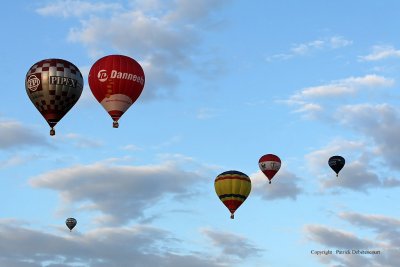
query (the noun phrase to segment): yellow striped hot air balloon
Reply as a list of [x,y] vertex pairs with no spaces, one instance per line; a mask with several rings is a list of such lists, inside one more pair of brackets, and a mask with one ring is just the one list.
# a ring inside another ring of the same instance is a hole
[[234,213],[241,205],[246,199],[250,193],[251,189],[251,181],[249,177],[245,174],[238,171],[232,170],[221,173],[217,176],[214,184],[216,193],[225,206],[228,208],[231,213],[231,219],[235,218],[234,217]]

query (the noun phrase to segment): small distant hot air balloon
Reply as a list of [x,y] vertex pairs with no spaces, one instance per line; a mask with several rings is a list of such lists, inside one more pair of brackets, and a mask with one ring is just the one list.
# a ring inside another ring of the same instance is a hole
[[54,127],[75,104],[81,96],[83,88],[83,78],[81,73],[75,65],[68,61],[61,59],[45,59],[34,64],[28,71],[26,75],[25,82],[26,91],[30,99],[35,106],[45,119],[51,128],[50,135],[55,135]]
[[329,166],[335,171],[337,178],[338,176],[338,174],[343,167],[344,167],[345,163],[345,159],[343,157],[339,156],[335,155],[337,156],[332,156],[328,161]]
[[225,206],[228,208],[231,213],[231,219],[234,219],[234,213],[242,204],[247,198],[250,193],[251,189],[251,181],[249,177],[245,174],[238,171],[232,170],[221,173],[217,176],[214,184],[216,193]]
[[129,57],[121,55],[110,55],[102,58],[95,62],[90,70],[88,79],[90,88],[97,101],[102,105],[109,114],[113,120],[113,128],[119,128],[118,120],[139,97],[144,87],[145,81],[144,71],[138,62]]
[[77,222],[75,218],[67,218],[66,221],[66,226],[70,229],[68,230],[72,231],[72,229],[76,226]]
[[259,159],[259,167],[261,170],[269,180],[269,184],[271,184],[271,181],[272,179],[279,170],[281,166],[281,161],[279,157],[275,155],[271,154],[266,154]]

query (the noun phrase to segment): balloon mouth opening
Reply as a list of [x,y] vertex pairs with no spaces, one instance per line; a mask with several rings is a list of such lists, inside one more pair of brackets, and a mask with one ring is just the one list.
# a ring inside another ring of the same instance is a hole
[[117,121],[113,121],[113,128],[118,128],[119,127],[119,123]]

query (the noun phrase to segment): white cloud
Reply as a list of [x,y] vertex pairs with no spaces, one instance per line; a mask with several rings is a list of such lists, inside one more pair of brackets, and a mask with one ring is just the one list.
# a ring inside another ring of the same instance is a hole
[[314,40],[304,43],[296,44],[292,45],[292,48],[286,53],[281,53],[270,56],[267,58],[268,62],[276,59],[281,60],[286,60],[292,58],[296,56],[303,56],[311,53],[315,51],[329,50],[342,48],[351,45],[353,41],[348,40],[341,36],[332,36],[330,37],[322,38]]
[[264,250],[259,248],[250,242],[246,237],[242,236],[232,233],[224,231],[218,231],[207,228],[205,228],[200,231],[207,236],[215,247],[221,249],[224,255],[220,257],[236,257],[240,259],[244,259],[250,257],[257,256]]
[[116,3],[112,3],[96,2],[94,3],[86,1],[76,0],[60,0],[56,1],[53,1],[42,7],[36,9],[37,13],[44,16],[57,16],[57,17],[61,15],[65,18],[70,17],[81,17],[85,15],[90,14],[101,12],[105,12],[121,10],[122,6]]
[[332,81],[329,84],[311,87],[305,88],[298,93],[291,96],[290,99],[297,100],[307,99],[312,98],[319,98],[337,96],[348,96],[349,94],[353,94],[364,88],[368,88],[371,87],[375,88],[380,87],[389,87],[394,85],[394,80],[377,75],[373,74],[369,74],[361,77],[350,77],[345,79]]
[[39,146],[45,146],[49,144],[46,138],[48,133],[47,131],[41,134],[40,134],[35,130],[29,127],[24,126],[24,125],[17,121],[0,121],[0,149],[7,149],[17,147],[36,145]]
[[137,166],[115,165],[109,162],[105,163],[101,162],[89,165],[80,165],[62,169],[55,170],[39,175],[30,180],[30,184],[35,187],[46,188],[52,189],[59,192],[61,197],[64,202],[77,205],[82,209],[87,209],[95,211],[100,211],[104,216],[97,219],[112,224],[122,224],[134,219],[139,219],[144,216],[143,212],[164,198],[170,196],[180,198],[190,196],[190,192],[194,191],[197,184],[206,180],[197,172],[183,170],[171,161],[160,165]]
[[337,230],[333,228],[329,228],[321,225],[317,225],[311,224],[313,225],[306,225],[304,228],[305,231],[309,240],[319,243],[331,248],[346,249],[362,249],[370,247],[372,244],[372,242],[359,238],[353,233],[341,230]]
[[385,187],[389,187],[387,188],[395,187],[399,187],[400,185],[400,179],[395,178],[391,177],[388,178],[383,181],[384,188]]
[[44,233],[21,226],[1,221],[0,226],[0,265],[10,267],[33,266],[37,267],[44,266],[72,266],[111,267],[129,266],[134,267],[146,266],[179,267],[189,266],[198,267],[209,266],[213,267],[224,266],[224,261],[202,256],[198,253],[194,252],[186,254],[177,252],[177,247],[179,247],[182,241],[175,238],[168,231],[150,226],[140,225],[118,228],[99,228],[80,234],[76,228],[72,234],[65,228],[66,234],[61,236],[49,233]]
[[199,1],[175,0],[174,3],[177,7],[169,13],[166,17],[166,19],[174,21],[188,21],[193,23],[199,20],[203,20],[211,15],[211,13],[219,8],[224,5],[230,2],[230,0],[205,0]]
[[310,168],[313,172],[318,173],[321,171],[321,168],[326,168],[328,165],[328,159],[332,156],[337,155],[354,154],[354,151],[358,151],[362,149],[365,145],[362,141],[355,141],[340,139],[336,139],[331,142],[324,147],[320,149],[315,150],[305,155],[306,160],[308,168]]
[[[183,71],[193,71],[197,75],[207,77],[221,67],[217,64],[199,69],[194,62],[201,59],[197,56],[201,53],[199,47],[202,36],[202,30],[207,31],[218,28],[212,23],[219,22],[222,18],[213,16],[214,12],[231,1],[229,0],[199,0],[185,1],[181,0],[169,1],[160,1],[154,0],[150,1],[136,0],[124,6],[120,4],[113,4],[102,2],[93,3],[88,1],[72,0],[64,0],[49,4],[36,10],[40,15],[50,15],[57,12],[65,17],[74,16],[80,16],[80,26],[71,28],[68,37],[69,41],[79,43],[87,48],[91,57],[95,58],[116,52],[128,55],[139,61],[143,68],[146,76],[146,85],[140,100],[147,100],[155,98],[168,98],[174,96],[174,91],[180,81],[179,77]],[[214,55],[209,53],[205,56],[212,58],[207,62],[213,62]]]
[[[335,191],[345,189],[362,192],[367,192],[368,190],[385,186],[378,174],[374,171],[372,163],[376,160],[376,156],[367,143],[360,141],[353,141],[338,139],[333,141],[325,147],[313,151],[305,156],[308,168],[319,178],[319,182],[322,190],[330,189]],[[344,167],[340,172],[338,178],[332,169],[329,167],[328,162],[329,158],[335,155],[339,155],[345,158],[346,162]]]
[[352,45],[353,42],[350,40],[348,40],[341,36],[334,36],[330,38],[329,37],[328,43],[331,48],[338,48],[345,47],[351,45]]
[[324,107],[322,105],[314,103],[302,101],[297,101],[297,103],[299,106],[300,107],[295,110],[294,109],[294,113],[300,113],[302,114],[302,118],[307,119],[314,119],[318,118],[319,114],[320,114],[324,111]]
[[368,162],[355,160],[347,163],[340,173],[338,178],[333,175],[329,177],[320,181],[323,189],[337,188],[348,189],[355,191],[367,192],[367,189],[380,187],[382,184],[377,174],[372,171],[368,169]]
[[[359,238],[354,233],[327,227],[320,225],[306,225],[304,229],[308,239],[324,247],[324,251],[329,250],[333,251],[331,255],[323,255],[316,256],[320,263],[330,267],[334,266],[337,267],[356,267],[360,266],[371,267],[384,267],[378,264],[374,259],[379,257],[380,255],[375,256],[351,254],[336,254],[337,250],[345,251],[349,249],[352,253],[353,250],[363,250],[374,251],[379,250],[374,244],[373,242],[365,239]],[[388,267],[395,267],[393,266],[385,266]]]
[[301,179],[294,174],[289,172],[284,169],[280,169],[278,173],[274,177],[271,184],[269,184],[268,180],[265,176],[261,171],[251,175],[252,185],[252,194],[261,196],[262,199],[269,200],[283,199],[288,198],[294,200],[304,191],[298,185]]
[[[293,94],[287,99],[279,102],[298,107],[294,112],[306,114],[306,118],[317,118],[322,112],[326,110],[323,105],[324,101],[328,100],[345,98],[347,99],[355,97],[357,94],[361,94],[367,90],[375,90],[382,88],[390,87],[394,85],[394,80],[386,77],[373,74],[370,74],[358,77],[350,77],[338,80],[334,80],[326,84],[304,88]],[[333,104],[331,100],[329,104]]]
[[396,218],[386,216],[377,214],[362,214],[354,212],[343,212],[339,214],[340,218],[352,224],[362,228],[366,228],[374,230],[377,235],[377,240],[385,240],[388,247],[396,247],[400,248],[400,220]]
[[388,104],[379,104],[375,105],[371,104],[360,104],[356,105],[347,105],[339,108],[336,117],[342,124],[362,134],[367,138],[370,138],[378,148],[379,154],[384,157],[388,165],[396,169],[400,169],[400,159],[398,156],[398,151],[400,151],[400,144],[398,141],[398,134],[400,131],[400,114],[399,109]]
[[217,116],[219,112],[217,109],[204,107],[205,108],[200,108],[197,112],[197,113],[196,117],[201,120],[209,119]]
[[365,56],[360,56],[360,59],[364,61],[377,61],[382,60],[387,58],[391,58],[395,57],[396,58],[400,57],[400,50],[396,50],[393,46],[384,46],[378,45],[372,47],[372,53],[369,54]]
[[301,91],[300,94],[294,96],[294,98],[298,98],[300,99],[307,98],[328,97],[335,96],[348,95],[353,93],[357,90],[356,89],[355,87],[349,84],[334,83],[332,84],[324,85],[306,88]]
[[300,45],[295,45],[291,50],[292,53],[295,54],[302,55],[307,53],[311,50],[316,49],[320,49],[324,47],[325,42],[321,40],[315,40],[308,43],[298,44]]
[[344,80],[345,85],[346,84],[353,85],[357,87],[389,87],[394,85],[394,81],[393,79],[385,78],[385,77],[373,74],[369,74],[371,75],[366,75],[362,77],[351,77]]
[[173,91],[169,90],[165,91],[165,88],[173,89],[177,84],[179,79],[176,73],[176,69],[181,69],[187,67],[191,64],[191,60],[186,50],[191,50],[195,45],[194,41],[197,37],[194,31],[188,28],[178,26],[163,20],[163,17],[155,17],[145,14],[141,11],[137,10],[126,10],[122,12],[106,18],[96,17],[92,17],[87,20],[83,21],[81,28],[72,29],[69,35],[69,40],[80,43],[88,48],[93,57],[97,57],[104,54],[107,48],[111,47],[118,51],[131,56],[139,61],[143,68],[146,76],[146,83],[142,98],[146,99],[158,96],[165,96]]
[[[337,266],[356,267],[360,266],[377,267],[394,267],[398,266],[398,259],[400,256],[400,235],[399,231],[400,227],[400,221],[396,218],[375,214],[363,214],[352,212],[343,212],[338,214],[339,218],[344,220],[353,226],[357,226],[359,230],[370,229],[374,230],[373,238],[366,238],[357,233],[347,231],[319,225],[306,225],[303,230],[309,240],[323,246],[325,251],[329,249],[333,251],[333,255],[330,255],[316,258],[322,263],[327,266]],[[358,254],[340,255],[335,253],[337,249],[363,250],[374,251],[380,251],[379,255]]]
[[[396,218],[386,216],[377,214],[369,214],[367,215],[354,212],[343,212],[339,213],[339,217],[343,219],[361,227],[366,227],[374,229],[378,231],[392,231],[395,229],[400,230],[400,220]],[[400,242],[398,245],[400,246]]]
[[136,145],[132,144],[127,144],[129,145],[125,145],[121,147],[122,150],[131,151],[138,151],[142,150],[142,148]]
[[133,2],[137,9],[139,9],[145,11],[150,11],[155,10],[153,11],[161,10],[165,9],[165,5],[169,5],[169,1],[161,0],[134,0],[131,2]]

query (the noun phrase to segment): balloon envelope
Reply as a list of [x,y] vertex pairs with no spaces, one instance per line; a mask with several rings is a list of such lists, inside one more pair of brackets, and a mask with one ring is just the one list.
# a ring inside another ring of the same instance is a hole
[[139,97],[144,87],[145,79],[144,71],[138,62],[131,58],[123,55],[109,55],[97,60],[93,65],[90,70],[88,79],[90,88],[97,101],[104,107],[114,121],[114,127],[118,128],[118,120]]
[[70,229],[68,230],[72,231],[72,229],[76,226],[77,222],[75,218],[67,218],[66,221],[66,226]]
[[55,135],[54,127],[75,104],[78,100],[82,93],[83,87],[83,78],[81,73],[75,65],[68,61],[61,59],[45,59],[34,64],[27,72],[25,80],[25,87],[29,98],[48,123],[51,128],[51,135]]
[[343,157],[339,156],[335,155],[337,156],[332,156],[328,161],[329,166],[335,171],[337,177],[341,169],[344,167],[345,163],[345,159]]
[[238,209],[247,198],[250,193],[251,189],[251,181],[249,177],[245,174],[238,171],[232,170],[221,173],[217,176],[214,183],[216,193],[225,206],[228,208],[231,213],[231,219],[233,219],[235,211]]
[[281,161],[279,157],[273,154],[267,154],[262,156],[259,160],[259,167],[260,169],[265,175],[269,180],[270,184],[272,179],[279,170],[281,166]]

